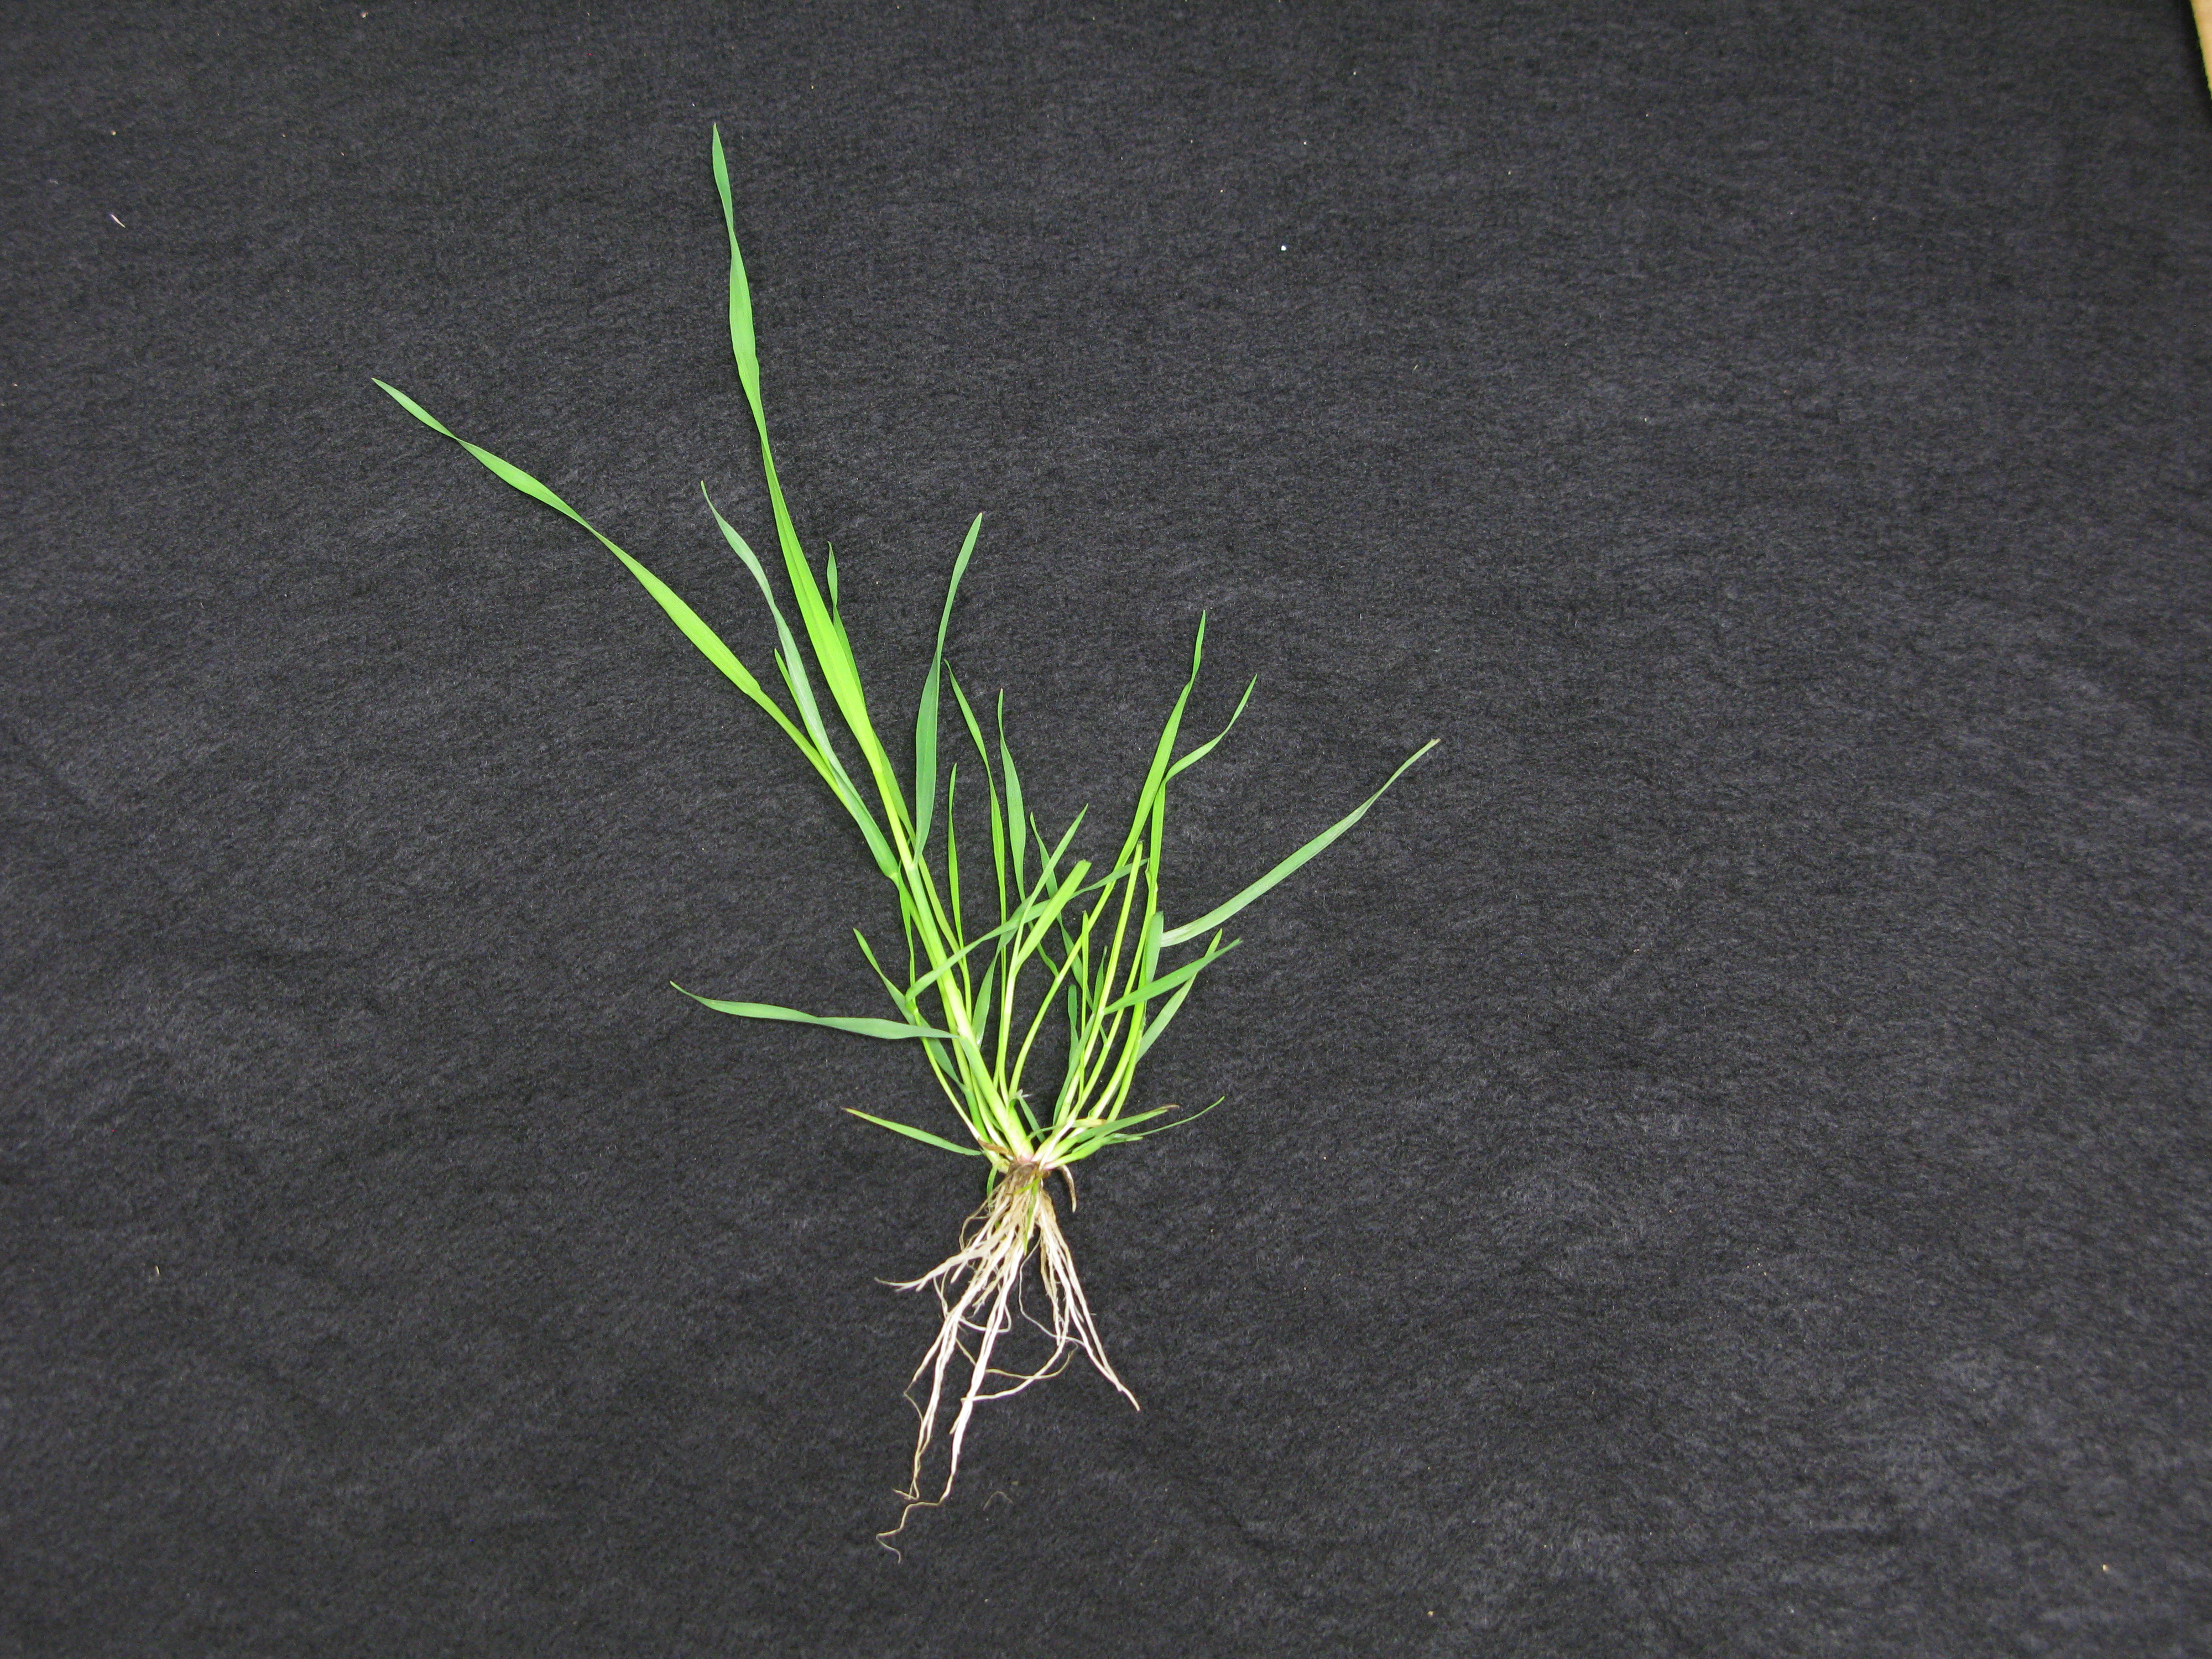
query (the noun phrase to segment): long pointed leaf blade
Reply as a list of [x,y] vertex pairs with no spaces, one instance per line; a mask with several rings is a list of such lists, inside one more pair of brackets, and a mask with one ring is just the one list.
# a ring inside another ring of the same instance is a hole
[[[1132,1058],[1132,1063],[1141,1060],[1146,1054],[1172,1022],[1194,988],[1196,981],[1194,976],[1178,988],[1158,1013],[1146,1018],[1143,1035]],[[1152,973],[1158,955],[1158,930],[1161,920],[1156,914],[1152,919],[1154,929],[1150,951],[1146,959],[1146,973]],[[1210,943],[1210,949],[1218,949],[1222,936],[1218,929]]]
[[1127,1133],[1121,1127],[1173,1109],[1164,1108],[1133,1117],[1122,1119],[1103,1130],[1086,1133],[1079,1142],[1060,1153],[1061,1162],[1073,1162],[1091,1156],[1107,1146],[1132,1143],[1194,1121],[1224,1101],[1225,1096],[1205,1107],[1168,1122],[1139,1133]]
[[1067,1156],[1072,1158],[1084,1155],[1074,1149],[1122,1131],[1128,1126],[1145,1121],[1176,1109],[1174,1104],[1167,1104],[1139,1113],[1110,1118],[1095,1116],[1073,1119],[1061,1126],[1061,1133],[1073,1132],[1064,1144]]
[[854,818],[881,872],[896,883],[898,879],[896,860],[881,829],[830,742],[798,647],[757,556],[738,532],[720,514],[702,483],[702,497],[731,548],[754,578],[770,610],[781,646],[776,656],[780,671],[818,756],[816,763],[835,796]]
[[824,683],[874,779],[895,830],[906,819],[906,805],[868,714],[858,670],[842,629],[833,616],[802,550],[781,489],[770,445],[763,400],[749,284],[735,232],[734,207],[726,161],[716,130],[713,149],[716,181],[723,209],[731,258],[730,317],[732,353],[757,429],[763,471],[786,568],[805,630]]
[[1235,948],[1239,941],[1231,941],[1228,945],[1217,945],[1200,957],[1133,988],[1099,1011],[1102,1018],[1188,983],[1210,965]]
[[1004,921],[1006,914],[1006,831],[998,786],[991,769],[988,747],[972,708],[956,676],[948,670],[945,677],[984,769],[988,790],[994,870],[1000,921]]
[[869,1017],[822,1017],[781,1006],[705,998],[675,984],[674,988],[714,1012],[743,1018],[805,1024],[884,1040],[925,1039],[955,1040],[953,1034],[928,1027]]
[[759,399],[759,373],[749,287],[734,230],[734,204],[726,157],[717,124],[713,131],[712,151],[713,168],[726,219],[732,258],[729,292],[730,329],[734,361],[750,401],[757,405]]
[[915,745],[915,762],[914,821],[915,848],[926,847],[933,809],[938,756],[938,724],[941,696],[940,678],[945,646],[957,589],[980,534],[983,516],[979,513],[971,524],[948,584],[934,650],[917,712]]
[[855,1116],[918,1141],[957,1154],[966,1156],[983,1156],[980,1147],[963,1147],[927,1131],[874,1115],[860,1109],[848,1107],[843,1109]]
[[1164,931],[1159,941],[1164,948],[1174,946],[1223,923],[1290,876],[1353,827],[1406,771],[1437,746],[1440,740],[1432,738],[1401,764],[1382,787],[1352,811],[1223,904],[1194,921]]
[[1215,736],[1182,757],[1169,769],[1166,777],[1170,781],[1185,770],[1204,758],[1231,730],[1249,703],[1256,688],[1256,675],[1249,684],[1229,721]]
[[1000,756],[1000,769],[1005,787],[1010,847],[1009,854],[1016,890],[1026,891],[1028,885],[1025,872],[1026,823],[1022,788],[1006,736],[1004,717],[1005,694],[1002,690],[998,701],[997,722]]
[[786,680],[809,732],[826,755],[832,752],[800,653],[757,555],[736,528],[720,514],[702,481],[702,494],[727,543],[756,581],[766,600],[777,630]]
[[1207,1105],[1166,1124],[1157,1125],[1153,1128],[1135,1134],[1118,1134],[1113,1138],[1114,1142],[1133,1142],[1192,1122],[1226,1101],[1224,1095]]
[[823,764],[815,749],[714,631],[649,569],[599,532],[555,492],[520,468],[455,434],[397,388],[378,379],[375,383],[421,422],[459,445],[502,481],[563,514],[587,532],[622,562],[702,653],[743,692],[769,713],[818,768]]
[[1144,1034],[1138,1045],[1135,1058],[1140,1060],[1160,1036],[1164,1034],[1188,998],[1195,983],[1195,979],[1183,983],[1157,1015],[1147,1020]]
[[988,748],[978,720],[955,675],[948,669],[945,678],[952,690],[972,741],[988,774],[990,759]]
[[1033,902],[1030,912],[1034,918],[1027,935],[1018,935],[1014,955],[1017,961],[1032,953],[1064,911],[1084,890],[1084,879],[1091,866],[1087,860],[1078,860],[1072,867],[1066,880],[1042,893],[1042,896]]
[[1147,823],[1152,821],[1170,772],[1170,764],[1179,729],[1200,672],[1207,617],[1202,612],[1195,633],[1190,673],[1165,722],[1133,813],[1129,832],[1120,856],[1124,857],[1139,843]]

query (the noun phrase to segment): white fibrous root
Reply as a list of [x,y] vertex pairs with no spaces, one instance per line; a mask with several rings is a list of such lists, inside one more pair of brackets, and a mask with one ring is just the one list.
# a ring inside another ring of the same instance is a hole
[[[967,1431],[977,1404],[1012,1395],[1060,1372],[1079,1351],[1135,1407],[1138,1401],[1111,1367],[1059,1224],[1048,1183],[1055,1173],[1066,1180],[1073,1203],[1073,1176],[1065,1166],[1017,1157],[1006,1164],[985,1203],[963,1224],[959,1249],[921,1278],[896,1284],[895,1289],[934,1291],[943,1316],[938,1334],[915,1371],[906,1394],[921,1418],[909,1486],[897,1494],[903,1504],[898,1525],[879,1536],[885,1543],[902,1531],[914,1510],[941,1505],[951,1493]],[[991,1361],[1000,1341],[1012,1328],[1018,1313],[1045,1334],[1052,1348],[1042,1364],[1024,1372],[995,1368]],[[945,1408],[955,1391],[959,1398],[949,1435],[949,1460],[942,1484],[934,1498],[922,1497],[926,1466]],[[1039,1320],[1023,1303],[1022,1279],[1033,1245],[1048,1305],[1047,1317]],[[927,1396],[916,1397],[927,1377]]]

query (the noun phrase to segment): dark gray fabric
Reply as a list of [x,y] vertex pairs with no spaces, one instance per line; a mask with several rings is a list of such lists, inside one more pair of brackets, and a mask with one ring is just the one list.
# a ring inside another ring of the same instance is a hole
[[[2180,3],[1772,4],[514,6],[363,0],[349,5],[12,6],[5,42],[4,622],[0,1648],[40,1655],[2195,1655],[2212,1651],[2207,1363],[2208,586],[2212,584],[2212,108]],[[896,937],[885,889],[811,773],[593,543],[402,415],[372,374],[544,478],[692,599],[764,673],[773,635],[698,495],[771,537],[723,325],[724,252],[706,145],[729,138],[779,459],[804,535],[838,552],[849,621],[885,726],[904,731],[966,520],[990,514],[951,634],[963,683],[997,694],[1042,816],[1123,813],[1206,610],[1205,728],[1261,676],[1240,731],[1177,787],[1170,910],[1188,917],[1329,822],[1429,736],[1444,744],[1330,854],[1263,903],[1153,1057],[1139,1102],[1228,1100],[1199,1124],[1092,1164],[1070,1235],[1112,1353],[1145,1411],[1077,1370],[980,1416],[957,1498],[885,1553],[928,1308],[878,1283],[933,1264],[978,1195],[974,1167],[856,1122],[845,1104],[948,1127],[911,1050],[709,1015],[666,988],[885,1013],[849,929]]]

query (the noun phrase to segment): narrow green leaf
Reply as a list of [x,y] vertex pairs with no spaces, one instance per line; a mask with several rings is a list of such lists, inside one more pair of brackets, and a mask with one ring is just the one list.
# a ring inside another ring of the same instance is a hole
[[1127,1126],[1145,1121],[1176,1109],[1172,1105],[1165,1105],[1137,1114],[1116,1117],[1091,1117],[1073,1119],[1060,1127],[1057,1133],[1068,1136],[1060,1147],[1060,1154],[1070,1160],[1085,1156],[1096,1144],[1123,1132]]
[[805,1024],[885,1040],[928,1038],[957,1041],[952,1033],[920,1025],[867,1017],[822,1017],[781,1006],[704,998],[678,985],[673,988],[714,1012],[744,1018]]
[[1136,1134],[1117,1133],[1113,1139],[1117,1142],[1133,1142],[1188,1124],[1224,1103],[1226,1095],[1194,1112]]
[[1240,941],[1232,940],[1226,946],[1217,944],[1202,957],[1137,987],[1124,994],[1102,1010],[1102,1014],[1109,1015],[1163,994],[1193,980],[1206,968],[1236,947]]
[[945,680],[951,685],[972,741],[988,773],[990,769],[990,757],[987,742],[971,706],[956,677],[947,669]]
[[963,1147],[927,1131],[879,1117],[854,1108],[846,1107],[848,1112],[869,1122],[915,1139],[956,1154],[966,1156],[984,1156],[979,1147]]
[[946,787],[945,854],[946,892],[952,936],[951,942],[956,950],[962,946],[964,924],[963,916],[955,809],[957,769],[957,763],[951,768]]
[[896,884],[900,878],[896,859],[873,815],[832,746],[798,646],[758,558],[743,537],[720,512],[702,483],[702,495],[730,547],[756,580],[769,608],[781,644],[776,659],[781,677],[800,713],[801,720],[822,758],[820,763],[832,792],[859,826],[880,870]]
[[374,382],[423,424],[460,446],[504,482],[557,511],[586,530],[625,566],[692,643],[734,684],[768,714],[828,780],[835,757],[825,757],[768,694],[715,632],[655,574],[601,532],[541,482],[503,459],[459,436],[395,387],[378,379]]
[[1087,816],[1088,805],[1080,809],[1059,842],[1048,851],[1045,848],[1045,836],[1041,823],[1032,816],[1030,827],[1037,844],[1041,863],[1039,878],[1030,890],[1034,892],[1051,892],[1055,884],[1054,873],[1060,858]]
[[749,287],[734,228],[734,207],[726,165],[717,130],[714,145],[714,171],[724,213],[731,258],[730,309],[732,345],[739,378],[753,416],[781,550],[805,630],[825,684],[875,781],[896,832],[907,820],[906,805],[868,714],[857,667],[841,625],[835,619],[800,547],[773,458],[762,396]]
[[1135,1059],[1140,1060],[1171,1023],[1194,987],[1194,979],[1180,987],[1158,1013],[1147,1018],[1144,1033],[1137,1046]]
[[[1161,951],[1160,939],[1164,927],[1164,918],[1155,908],[1147,911],[1142,938],[1139,961],[1135,971],[1139,981],[1152,977],[1155,972]],[[1153,876],[1157,876],[1158,856],[1156,853],[1152,870]]]
[[833,753],[805,665],[804,659],[757,555],[737,529],[720,513],[702,480],[701,489],[710,512],[730,547],[756,581],[768,605],[776,628],[781,648],[778,660],[810,735],[825,753]]
[[1155,1117],[1176,1109],[1170,1104],[1149,1109],[1141,1113],[1109,1117],[1087,1117],[1070,1120],[1066,1127],[1085,1132],[1101,1128],[1122,1127]]
[[1077,860],[1072,866],[1066,880],[1054,884],[1033,907],[1034,920],[1025,942],[1018,942],[1015,953],[1018,958],[1030,955],[1071,902],[1085,890],[1083,882],[1091,867],[1087,860]]
[[1000,919],[1004,922],[1007,913],[1007,884],[1006,828],[996,781],[991,769],[988,750],[976,718],[957,679],[948,669],[946,678],[985,771],[989,797],[993,858]]
[[1437,746],[1439,740],[1433,738],[1401,764],[1382,787],[1350,813],[1286,858],[1268,872],[1223,904],[1191,922],[1164,931],[1161,937],[1162,946],[1170,948],[1223,923],[1288,877],[1352,829],[1406,771]]
[[1126,857],[1139,841],[1148,823],[1158,825],[1173,748],[1200,671],[1207,618],[1202,612],[1195,633],[1190,672],[1164,724],[1133,811],[1129,832],[1116,861]]
[[1206,1107],[1140,1133],[1128,1133],[1126,1126],[1153,1117],[1175,1109],[1170,1106],[1113,1121],[1097,1120],[1105,1126],[1087,1133],[1059,1155],[1058,1162],[1071,1163],[1090,1157],[1106,1146],[1132,1143],[1194,1121],[1221,1103],[1225,1096]]
[[980,514],[974,519],[955,565],[944,604],[934,650],[917,711],[915,745],[915,766],[914,820],[916,852],[926,847],[933,807],[938,755],[938,725],[940,699],[940,672],[950,619],[958,586],[977,541],[983,517]]
[[1249,702],[1256,687],[1256,675],[1251,681],[1228,722],[1216,735],[1186,755],[1170,768],[1166,775],[1170,781],[1203,758],[1229,733]]
[[733,197],[723,147],[717,125],[713,130],[712,149],[713,170],[726,217],[732,259],[729,285],[730,332],[735,364],[750,402],[757,406],[759,400],[759,371],[748,283],[735,235]]
[[1025,831],[1027,824],[1021,785],[1006,737],[1004,716],[1005,695],[1002,690],[998,701],[997,720],[1000,754],[1000,769],[1005,785],[1010,847],[1009,853],[1015,890],[1025,890],[1028,885],[1025,872]]

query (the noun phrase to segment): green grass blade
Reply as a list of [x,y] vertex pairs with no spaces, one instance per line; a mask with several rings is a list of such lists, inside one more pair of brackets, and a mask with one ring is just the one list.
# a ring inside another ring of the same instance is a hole
[[526,471],[483,447],[459,437],[397,388],[378,379],[374,382],[423,424],[460,446],[502,481],[563,514],[585,530],[619,559],[686,636],[732,684],[769,714],[826,777],[823,757],[713,629],[655,574],[603,534],[554,492]]
[[1032,908],[1036,915],[1026,939],[1018,938],[1014,955],[1018,960],[1030,956],[1067,907],[1084,890],[1083,882],[1091,867],[1087,860],[1079,860],[1073,864],[1066,880],[1053,885]]
[[1440,740],[1432,739],[1402,763],[1383,786],[1351,812],[1228,901],[1195,921],[1164,931],[1160,940],[1163,948],[1170,948],[1223,923],[1290,876],[1353,827],[1406,771],[1437,746]]
[[978,720],[956,677],[948,668],[945,679],[952,690],[965,726],[987,772],[990,771],[990,758],[988,745]]
[[1141,1137],[1127,1135],[1122,1126],[1143,1121],[1175,1109],[1172,1106],[1164,1106],[1121,1119],[1093,1118],[1073,1120],[1063,1127],[1062,1133],[1073,1129],[1078,1132],[1051,1152],[1053,1161],[1061,1163],[1078,1161],[1118,1139],[1137,1139]]
[[874,817],[832,746],[799,648],[759,561],[741,534],[720,514],[702,483],[702,497],[731,548],[757,582],[770,611],[781,647],[777,654],[779,671],[821,758],[820,765],[833,793],[860,828],[880,870],[895,883],[900,880],[897,860]]
[[1167,1104],[1139,1113],[1111,1117],[1097,1116],[1072,1119],[1064,1127],[1086,1135],[1100,1130],[1126,1130],[1129,1126],[1154,1118],[1177,1109],[1172,1104]]
[[1116,862],[1127,858],[1138,843],[1152,817],[1167,779],[1174,744],[1199,674],[1207,619],[1202,612],[1196,629],[1190,672],[1164,724],[1133,811],[1129,833]]
[[1000,769],[1006,789],[1010,860],[1015,890],[1026,890],[1028,884],[1025,873],[1025,834],[1027,823],[1020,781],[1005,734],[1004,710],[1005,696],[1002,690],[998,701],[997,720],[1000,758]]
[[963,927],[955,814],[957,764],[951,769],[946,785],[945,858],[946,882],[945,888],[951,931],[951,945],[964,957]]
[[1143,1035],[1138,1042],[1134,1058],[1139,1060],[1171,1023],[1194,987],[1194,979],[1178,988],[1157,1015],[1147,1019]]
[[1102,1010],[1102,1015],[1110,1015],[1123,1009],[1145,1002],[1194,980],[1199,973],[1233,949],[1240,941],[1233,940],[1224,946],[1218,942],[1201,957],[1130,990]]
[[1053,873],[1057,868],[1059,860],[1087,816],[1088,805],[1079,810],[1058,842],[1047,850],[1042,823],[1032,815],[1030,827],[1039,851],[1040,868],[1037,887],[1048,890],[1054,882]]
[[957,679],[948,669],[946,678],[985,771],[989,798],[993,859],[1000,920],[1003,922],[1007,915],[1006,831],[996,781],[991,769],[988,751],[977,720]]
[[863,933],[855,927],[854,933],[864,957],[882,982],[895,1006],[910,1021],[918,1021],[918,1005],[921,987],[915,986],[902,989],[884,970]]
[[718,127],[714,134],[713,157],[731,256],[730,324],[733,357],[755,422],[764,472],[786,568],[807,637],[825,684],[882,795],[894,837],[902,836],[908,821],[904,799],[868,714],[858,669],[843,629],[833,616],[799,544],[773,458],[762,397],[750,290],[734,228],[734,204]]
[[855,1116],[918,1141],[957,1154],[966,1156],[984,1156],[980,1147],[963,1147],[927,1131],[879,1117],[859,1109],[848,1107],[844,1109]]
[[1166,775],[1167,780],[1170,781],[1202,759],[1229,733],[1249,702],[1256,687],[1256,677],[1254,677],[1233,712],[1230,720],[1215,736],[1186,755],[1170,768]]
[[[1109,1144],[1119,1144],[1136,1141],[1187,1125],[1221,1104],[1226,1098],[1225,1095],[1196,1111],[1139,1133],[1116,1133],[1109,1138]],[[1138,1120],[1132,1118],[1122,1121],[1133,1122]]]
[[1178,1012],[1194,986],[1194,980],[1181,987],[1163,1007],[1158,1015],[1148,1020],[1143,1035],[1137,1046],[1136,1058],[1140,1060],[1160,1036],[1164,1034]]
[[729,316],[732,356],[756,427],[780,545],[806,634],[826,684],[881,791],[890,791],[894,798],[887,802],[895,835],[904,813],[903,802],[897,799],[887,759],[868,720],[856,665],[842,630],[827,608],[799,544],[776,471],[765,417],[749,283],[735,232],[734,205],[726,156],[717,125],[712,136],[713,167],[725,219],[730,257]]
[[822,1017],[781,1006],[704,998],[678,985],[673,988],[714,1012],[748,1018],[800,1023],[884,1040],[926,1038],[955,1041],[953,1034],[926,1026],[866,1017]]
[[959,584],[975,546],[983,518],[979,513],[972,523],[951,576],[942,611],[935,647],[917,712],[915,745],[915,768],[914,810],[915,844],[917,852],[926,846],[933,808],[938,756],[938,724],[941,695],[940,672],[950,620]]
[[712,135],[712,160],[714,173],[726,216],[732,256],[729,290],[730,332],[737,370],[750,402],[757,407],[760,399],[759,371],[749,285],[735,238],[733,197],[723,146],[717,125]]
[[809,733],[825,754],[833,753],[802,655],[757,556],[743,537],[719,511],[702,482],[701,490],[712,514],[730,547],[759,586],[776,627],[785,679]]
[[[1154,975],[1161,951],[1160,938],[1164,927],[1164,919],[1156,909],[1147,911],[1139,960],[1135,970],[1136,977],[1140,981]],[[1150,873],[1156,876],[1158,868],[1157,853]]]

